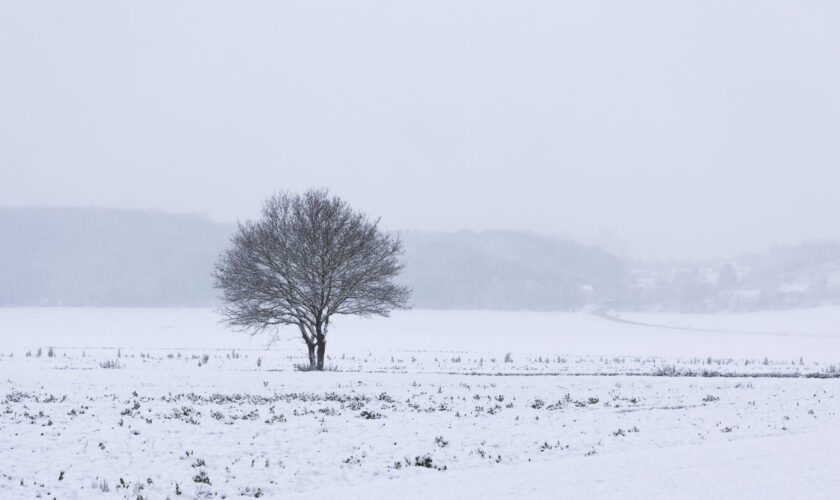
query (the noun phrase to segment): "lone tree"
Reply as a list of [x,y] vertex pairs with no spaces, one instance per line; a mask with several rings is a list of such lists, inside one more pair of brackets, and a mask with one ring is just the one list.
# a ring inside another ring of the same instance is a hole
[[308,349],[310,370],[323,370],[329,324],[333,315],[388,316],[391,310],[407,308],[410,290],[392,281],[403,268],[399,258],[402,253],[402,242],[379,229],[378,222],[349,207],[347,203],[323,190],[310,190],[302,194],[277,193],[265,202],[261,219],[240,224],[231,241],[232,246],[221,254],[214,273],[215,287],[222,291],[223,304],[219,310],[229,325],[253,334],[269,332],[274,342],[280,326],[297,325]]

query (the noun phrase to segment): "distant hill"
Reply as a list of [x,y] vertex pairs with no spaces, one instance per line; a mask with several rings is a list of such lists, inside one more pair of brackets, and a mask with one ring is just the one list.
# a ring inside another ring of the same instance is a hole
[[630,276],[621,259],[596,247],[587,247],[571,241],[527,233],[502,231],[482,232],[461,231],[455,233],[411,232],[401,235],[406,247],[404,282],[415,289],[414,303],[420,307],[437,308],[559,310],[573,310],[592,303],[611,303],[621,299],[629,283]]
[[158,212],[88,208],[0,208],[0,305],[9,306],[205,306],[213,303],[215,294],[210,275],[216,257],[227,241],[233,226],[215,223],[208,218],[194,215],[175,215]]
[[[216,302],[211,276],[214,262],[236,226],[216,223],[203,216],[166,214],[161,212],[88,208],[0,208],[0,306],[210,306]],[[405,261],[407,266],[401,279],[414,289],[413,305],[424,308],[569,310],[594,301],[612,300],[628,279],[622,261],[604,251],[563,240],[517,232],[409,232],[401,235],[406,247]]]
[[[767,253],[706,262],[666,261],[630,263],[600,249],[563,239],[522,232],[503,231],[409,232],[400,235],[404,243],[406,268],[399,279],[414,289],[412,304],[421,309],[574,310],[590,305],[635,310],[702,311],[780,309],[840,303],[840,244],[833,242],[806,242],[798,245],[774,247]],[[217,292],[212,287],[211,271],[220,252],[225,248],[236,225],[217,223],[204,216],[168,214],[163,212],[90,208],[0,208],[0,306],[143,306],[204,307],[216,305]]]

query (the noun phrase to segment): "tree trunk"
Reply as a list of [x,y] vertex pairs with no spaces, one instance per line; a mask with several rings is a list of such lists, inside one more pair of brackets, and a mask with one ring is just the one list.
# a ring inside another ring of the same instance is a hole
[[326,342],[326,340],[323,336],[319,341],[317,345],[317,368],[320,372],[324,370],[324,365]]
[[307,342],[307,345],[309,357],[309,370],[315,370],[317,365],[316,356],[316,344]]
[[309,366],[308,370],[315,370],[317,365],[316,352],[316,346],[317,342],[313,331],[307,332],[307,326],[300,320],[298,324],[302,337],[307,347],[309,359]]

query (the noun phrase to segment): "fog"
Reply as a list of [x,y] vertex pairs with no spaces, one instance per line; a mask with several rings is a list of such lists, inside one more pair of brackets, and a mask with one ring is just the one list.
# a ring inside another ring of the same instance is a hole
[[[718,312],[800,308],[840,303],[840,242],[813,242],[776,247],[762,254],[737,255],[727,259],[639,261],[616,256],[600,248],[565,239],[515,231],[455,232],[400,232],[405,251],[401,260],[406,265],[398,280],[413,290],[411,305],[417,308],[552,311],[596,311],[606,308],[629,311]],[[212,273],[221,251],[228,246],[235,225],[214,223],[206,217],[131,210],[66,208],[54,209],[0,209],[0,307],[41,306],[74,306],[211,307],[219,304],[219,291],[213,288]]]
[[164,1],[108,2],[5,1],[0,13],[0,206],[94,206],[208,214],[217,223],[255,217],[264,198],[274,190],[324,186],[382,220],[387,228],[404,231],[521,230],[569,238],[631,257],[722,257],[815,239],[839,239],[840,84],[840,6],[835,2],[546,2],[448,1],[268,2]]

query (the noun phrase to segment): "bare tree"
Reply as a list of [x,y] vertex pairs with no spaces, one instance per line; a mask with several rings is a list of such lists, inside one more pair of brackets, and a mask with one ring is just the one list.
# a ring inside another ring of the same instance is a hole
[[253,334],[269,332],[275,341],[279,327],[296,324],[308,349],[310,369],[323,370],[329,324],[332,315],[388,316],[390,311],[407,307],[410,290],[393,282],[403,267],[399,259],[402,252],[402,242],[379,229],[378,222],[349,207],[347,203],[323,190],[310,190],[301,195],[282,193],[274,195],[265,202],[261,219],[240,224],[231,241],[232,246],[221,254],[214,274],[216,287],[222,291],[223,305],[219,308],[227,324]]

